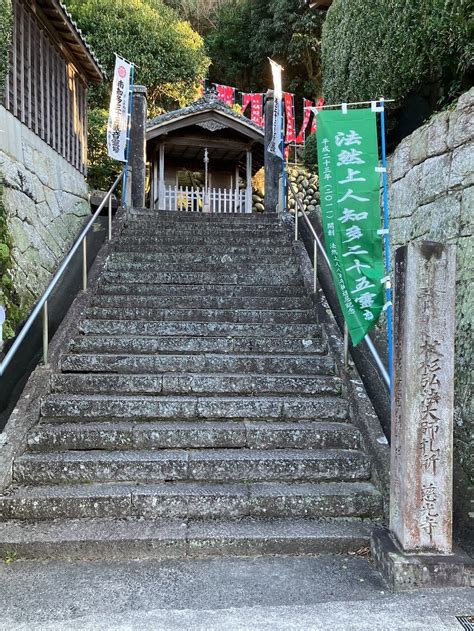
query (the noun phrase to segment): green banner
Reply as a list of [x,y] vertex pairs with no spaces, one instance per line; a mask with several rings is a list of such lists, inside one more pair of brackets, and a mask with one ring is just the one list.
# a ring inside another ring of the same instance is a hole
[[385,276],[382,244],[380,202],[380,179],[376,122],[376,114],[369,109],[347,110],[346,114],[339,110],[321,110],[317,116],[317,137],[320,192],[326,250],[329,257],[339,300],[354,345],[358,344],[377,321],[383,309],[384,303],[385,287],[382,281]]

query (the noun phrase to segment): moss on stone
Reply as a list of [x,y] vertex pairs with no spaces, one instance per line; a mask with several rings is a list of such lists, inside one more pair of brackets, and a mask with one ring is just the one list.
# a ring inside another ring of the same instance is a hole
[[12,38],[12,11],[11,0],[2,0],[0,3],[0,95],[2,94],[9,65],[9,57]]

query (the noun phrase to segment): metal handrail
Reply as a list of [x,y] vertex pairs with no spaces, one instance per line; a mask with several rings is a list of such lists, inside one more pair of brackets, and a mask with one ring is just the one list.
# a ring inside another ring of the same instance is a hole
[[[318,247],[332,274],[332,272],[330,260],[321,241],[309,219],[307,216],[301,201],[298,197],[293,184],[287,176],[287,182],[297,206],[295,209],[295,241],[298,241],[298,217],[300,211],[313,237],[314,251],[313,278],[313,288],[315,293],[317,286],[317,261]],[[388,387],[390,387],[390,378],[388,372],[383,363],[368,333],[364,338],[370,352],[373,357],[382,376]],[[348,328],[344,319],[344,353],[345,363],[347,366],[348,348]]]
[[82,244],[83,254],[83,289],[87,290],[87,234],[108,200],[108,240],[112,239],[112,194],[124,176],[125,168],[116,179],[114,183],[107,193],[99,206],[82,231],[67,255],[42,296],[37,303],[16,339],[0,364],[0,377],[4,374],[6,370],[32,326],[41,311],[43,311],[43,358],[45,366],[48,362],[49,331],[48,328],[48,299],[55,288],[76,252]]

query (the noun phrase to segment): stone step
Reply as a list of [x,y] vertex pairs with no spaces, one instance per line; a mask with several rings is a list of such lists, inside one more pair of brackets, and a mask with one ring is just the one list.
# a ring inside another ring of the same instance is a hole
[[281,225],[280,218],[276,215],[237,213],[215,213],[203,215],[202,213],[166,211],[149,210],[148,212],[130,213],[130,217],[132,222],[156,223],[177,225],[177,226],[190,223],[202,224],[221,225]]
[[109,259],[112,264],[147,263],[161,266],[165,264],[169,265],[184,264],[194,265],[200,263],[204,263],[207,265],[225,265],[229,264],[246,265],[250,262],[253,264],[276,264],[285,265],[296,264],[290,251],[282,253],[276,254],[273,251],[268,253],[261,253],[257,250],[250,257],[247,251],[227,253],[219,253],[209,252],[207,248],[206,250],[194,252],[142,252],[138,251],[126,252],[114,252]]
[[112,307],[90,307],[85,310],[85,316],[90,319],[112,319],[164,321],[218,322],[241,323],[279,323],[283,324],[290,323],[300,324],[305,323],[309,324],[316,321],[316,312],[312,309],[275,310],[241,309],[183,309],[177,308],[169,309],[130,307]]
[[151,244],[145,239],[125,241],[119,240],[113,244],[113,254],[127,254],[138,255],[136,254],[169,256],[180,255],[217,256],[222,257],[226,256],[247,257],[247,260],[259,257],[278,257],[287,258],[293,256],[293,250],[290,242],[286,243],[277,242],[271,245],[259,245],[237,244],[230,240],[226,243],[212,243],[212,249],[207,242],[201,245],[190,242],[185,245],[181,244],[171,244],[163,243],[157,248],[155,244]]
[[250,338],[267,337],[275,338],[313,340],[321,337],[321,327],[316,324],[256,324],[234,323],[206,323],[182,321],[175,322],[126,321],[115,319],[108,320],[95,320],[85,319],[80,322],[80,331],[85,334],[106,335],[136,335],[157,337],[168,336],[182,336],[187,337],[202,336],[206,337],[223,336],[234,338],[241,338],[246,337]]
[[167,558],[271,555],[334,554],[354,553],[370,544],[372,524],[355,519],[349,520],[326,520],[298,519],[264,520],[249,518],[238,521],[194,521],[129,518],[124,520],[108,519],[57,520],[42,522],[8,521],[0,524],[0,556],[4,557],[15,550],[18,559],[65,559],[118,560],[142,558]]
[[172,419],[181,420],[191,419],[206,420],[232,419],[253,420],[315,420],[346,421],[348,417],[348,402],[339,397],[323,396],[314,397],[290,396],[283,397],[267,396],[234,396],[230,397],[182,396],[174,396],[78,395],[72,394],[52,394],[45,397],[41,406],[42,415],[49,418],[91,420],[103,419],[148,420]]
[[161,309],[232,310],[245,311],[252,310],[280,310],[284,311],[293,310],[305,310],[313,308],[309,298],[304,296],[288,297],[233,297],[211,296],[155,296],[129,295],[96,295],[92,300],[92,306],[103,308],[117,308],[121,309],[132,307],[150,309]]
[[152,273],[119,271],[105,271],[102,276],[102,282],[109,282],[115,284],[147,284],[151,282],[155,284],[207,285],[211,284],[224,285],[268,286],[275,285],[302,285],[302,277],[293,270],[275,271],[271,270],[248,273],[244,270],[240,272],[194,272],[190,271],[184,272],[164,272],[156,271]]
[[61,362],[62,372],[111,372],[121,374],[153,374],[167,372],[244,373],[269,374],[298,374],[302,375],[313,374],[334,374],[335,368],[334,360],[330,357],[314,355],[308,356],[256,354],[248,355],[200,354],[178,355],[139,355],[81,354],[68,354]]
[[162,273],[197,273],[202,272],[220,274],[225,274],[258,275],[271,273],[293,276],[296,272],[296,267],[294,262],[279,259],[273,262],[250,261],[243,258],[239,261],[231,262],[216,262],[210,263],[203,261],[191,261],[171,260],[163,262],[159,265],[155,262],[139,261],[133,262],[116,260],[112,257],[107,264],[107,268],[108,272],[129,272],[153,275],[157,272]]
[[231,234],[230,236],[224,235],[209,236],[200,234],[195,235],[190,231],[189,235],[176,233],[169,234],[152,234],[148,231],[145,231],[142,236],[136,233],[123,233],[120,237],[120,245],[139,247],[146,245],[151,249],[155,251],[160,251],[161,246],[181,246],[185,252],[188,245],[193,247],[198,246],[202,248],[207,248],[210,253],[214,253],[214,246],[218,249],[225,248],[230,244],[235,247],[239,247],[243,249],[254,249],[262,247],[270,248],[276,244],[283,248],[287,242],[289,250],[291,242],[281,237],[272,237],[272,235],[263,235],[259,236],[251,233],[248,236],[240,233]]
[[381,496],[371,484],[365,482],[275,483],[220,484],[187,482],[165,483],[155,484],[84,484],[57,486],[18,487],[11,490],[8,495],[0,495],[0,520],[36,520],[125,517],[208,519],[238,519],[248,517],[267,518],[298,517],[312,518],[351,517],[379,517],[381,512]]
[[245,285],[241,286],[235,285],[180,285],[148,283],[138,284],[121,284],[100,281],[98,294],[117,295],[137,295],[168,296],[172,297],[181,296],[221,297],[226,298],[253,298],[300,297],[306,297],[307,294],[303,285],[273,285],[267,286]]
[[128,224],[124,229],[121,236],[136,236],[140,237],[150,235],[154,237],[169,236],[173,238],[177,236],[189,237],[191,234],[206,238],[212,237],[225,238],[230,238],[234,235],[245,238],[250,237],[253,239],[273,237],[276,239],[287,239],[287,232],[280,224],[225,224],[223,223],[219,224],[188,222],[184,222],[178,225],[159,221],[155,222],[143,221],[145,222],[133,221]]
[[53,374],[51,387],[53,393],[129,395],[140,394],[154,395],[185,394],[203,394],[211,396],[221,395],[259,395],[284,396],[288,394],[297,395],[341,395],[341,379],[335,377],[323,376],[266,375],[256,374],[180,374],[170,373],[150,375],[108,375],[89,373],[91,374]]
[[28,449],[33,452],[77,450],[141,450],[233,448],[268,449],[359,449],[361,443],[359,431],[352,424],[341,422],[334,423],[321,421],[280,422],[276,421],[185,421],[129,422],[121,420],[82,423],[78,422],[64,423],[43,418],[43,422],[31,430],[28,436]]
[[370,461],[362,452],[354,450],[295,450],[210,449],[179,451],[168,450],[148,451],[85,451],[42,453],[26,453],[15,460],[13,467],[13,478],[15,483],[33,486],[85,483],[187,481],[310,481],[361,481],[370,479]]
[[105,336],[105,330],[103,335],[85,335],[77,337],[72,341],[70,351],[77,353],[88,353],[101,354],[105,353],[124,354],[189,353],[224,353],[228,354],[245,353],[281,353],[292,353],[300,355],[315,354],[324,354],[328,351],[326,344],[320,339],[284,339],[265,337],[258,338],[254,337],[187,337],[115,336]]

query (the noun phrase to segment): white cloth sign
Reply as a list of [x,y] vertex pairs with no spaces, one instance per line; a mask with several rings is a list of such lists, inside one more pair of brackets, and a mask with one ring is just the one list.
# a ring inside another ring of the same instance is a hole
[[128,120],[130,89],[130,78],[132,65],[116,55],[116,60],[111,98],[107,131],[107,137],[108,155],[113,159],[124,162],[126,161],[126,151]]
[[282,88],[282,67],[271,59],[269,59],[271,66],[274,88],[274,105],[273,114],[272,135],[272,139],[269,144],[268,151],[275,155],[283,161],[283,157],[281,149],[282,137],[282,101],[283,97]]

